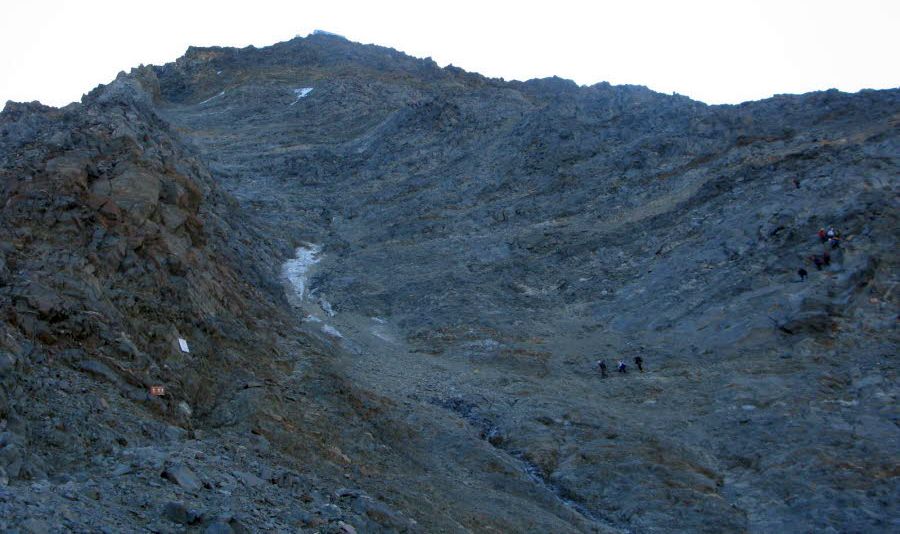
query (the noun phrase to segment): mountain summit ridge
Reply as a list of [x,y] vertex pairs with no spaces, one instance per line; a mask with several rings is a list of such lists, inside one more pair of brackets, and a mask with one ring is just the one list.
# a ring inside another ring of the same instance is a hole
[[[8,103],[0,118],[0,159],[3,169],[0,245],[0,378],[3,386],[1,467],[14,492],[2,493],[0,528],[42,520],[49,529],[185,530],[464,531],[560,532],[885,531],[897,523],[896,439],[897,256],[900,90],[812,93],[716,107],[638,86],[580,85],[558,78],[505,82],[373,45],[317,34],[262,48],[192,47],[172,64],[138,67],[63,109]],[[595,363],[602,358],[611,370],[623,359],[629,371],[601,379]],[[816,231],[832,226],[841,234],[838,246],[821,242]],[[90,501],[68,498],[72,491],[97,491]],[[165,385],[165,397],[147,397],[151,385]],[[630,368],[638,355],[646,369]]]

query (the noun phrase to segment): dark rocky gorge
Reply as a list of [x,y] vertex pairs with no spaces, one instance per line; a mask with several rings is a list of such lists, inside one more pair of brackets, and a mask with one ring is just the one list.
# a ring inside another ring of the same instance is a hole
[[[193,48],[171,65],[140,67],[61,109],[9,102],[0,117],[0,530],[24,532],[891,532],[900,529],[897,398],[898,181],[900,90],[810,93],[730,106],[712,106],[634,86],[580,86],[558,78],[509,83],[329,35],[315,35],[260,49]],[[821,243],[816,231],[832,226],[841,233],[838,248]],[[828,250],[830,262],[817,269],[810,258]],[[600,378],[597,359],[606,359],[611,376]],[[631,366],[625,375],[614,370],[620,358]]]

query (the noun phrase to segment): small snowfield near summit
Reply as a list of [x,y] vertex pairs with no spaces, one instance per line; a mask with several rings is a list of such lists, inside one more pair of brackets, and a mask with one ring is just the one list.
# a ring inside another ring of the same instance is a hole
[[294,89],[293,91],[296,97],[296,100],[290,104],[290,107],[294,105],[313,91],[313,87],[306,87],[302,88]]

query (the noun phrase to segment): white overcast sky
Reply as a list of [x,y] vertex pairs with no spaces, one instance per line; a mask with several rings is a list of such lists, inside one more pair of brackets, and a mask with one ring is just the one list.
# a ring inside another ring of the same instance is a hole
[[615,84],[640,84],[661,92],[677,92],[708,103],[736,103],[783,93],[798,93],[835,87],[845,91],[900,86],[900,0],[648,0],[590,1],[546,0],[541,2],[480,0],[428,1],[257,0],[237,2],[194,0],[136,2],[128,0],[4,0],[0,5],[0,105],[7,100],[40,101],[57,106],[69,103],[99,84],[111,81],[118,71],[142,64],[162,64],[180,57],[189,45],[263,46],[322,29],[343,35],[354,41],[379,44],[494,77],[519,80],[557,75],[585,85],[605,81]]

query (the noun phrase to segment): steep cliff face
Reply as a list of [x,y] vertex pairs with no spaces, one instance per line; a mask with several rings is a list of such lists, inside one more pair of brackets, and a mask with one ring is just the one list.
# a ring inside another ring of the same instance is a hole
[[[153,110],[145,77],[121,77],[87,96],[82,104],[56,110],[36,104],[8,104],[0,117],[3,209],[0,213],[0,461],[0,529],[32,531],[169,531],[187,526],[238,531],[317,526],[344,519],[362,527],[414,529],[416,525],[361,490],[337,496],[334,491],[346,484],[342,432],[358,437],[372,427],[359,413],[377,411],[380,401],[359,396],[328,371],[327,348],[299,332],[288,309],[274,259],[290,252],[244,218],[242,208],[217,186],[205,166]],[[371,446],[364,438],[351,443]]]
[[[265,465],[282,466],[306,457],[308,517],[281,515],[270,528],[348,524],[363,528],[489,531],[738,531],[881,530],[896,524],[897,474],[894,466],[897,329],[897,186],[900,91],[817,92],[733,106],[712,106],[631,86],[578,86],[560,78],[506,83],[325,34],[258,49],[194,48],[173,64],[137,69],[68,109],[9,104],[2,117],[5,198],[2,275],[9,361],[21,365],[35,350],[62,361],[44,367],[102,376],[155,421],[215,432],[209,446],[263,435],[275,445]],[[614,373],[615,361],[643,356],[646,372]],[[347,493],[324,500],[345,474],[366,498]],[[839,247],[821,243],[815,232],[831,225],[842,233]],[[171,396],[144,401],[146,386],[170,383]],[[604,358],[615,376],[602,380],[592,364]],[[245,519],[254,527],[267,512],[249,510]],[[811,262],[828,250],[830,262],[819,271]],[[209,510],[219,506],[201,491],[194,496]],[[190,339],[190,360],[173,342]]]

